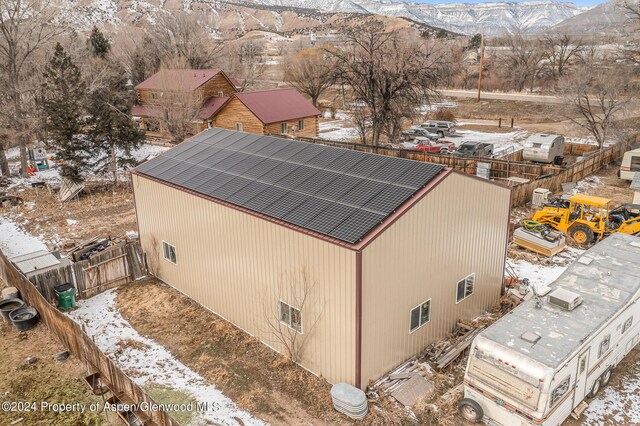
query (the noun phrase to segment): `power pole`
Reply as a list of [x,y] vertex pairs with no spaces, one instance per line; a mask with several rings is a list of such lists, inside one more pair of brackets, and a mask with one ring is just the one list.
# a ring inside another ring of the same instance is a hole
[[480,52],[479,69],[478,87],[477,100],[479,103],[481,96],[481,87],[483,70],[484,48],[484,33],[482,33],[481,40]]

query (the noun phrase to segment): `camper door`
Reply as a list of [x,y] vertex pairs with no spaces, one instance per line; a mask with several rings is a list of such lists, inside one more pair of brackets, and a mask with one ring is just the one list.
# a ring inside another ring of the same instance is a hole
[[588,392],[587,385],[588,362],[589,358],[589,353],[590,349],[586,349],[585,351],[581,353],[578,359],[576,378],[574,399],[573,404],[574,409],[585,397]]

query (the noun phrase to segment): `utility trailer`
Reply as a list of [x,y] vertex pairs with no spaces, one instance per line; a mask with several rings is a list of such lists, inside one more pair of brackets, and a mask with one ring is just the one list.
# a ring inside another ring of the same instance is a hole
[[494,425],[535,425],[558,426],[571,415],[577,419],[587,407],[586,398],[594,397],[602,387],[608,384],[613,369],[638,343],[640,339],[640,238],[617,233],[602,241],[584,253],[553,283],[500,319],[477,336],[472,345],[464,380],[464,397],[460,402],[460,412],[466,419]]

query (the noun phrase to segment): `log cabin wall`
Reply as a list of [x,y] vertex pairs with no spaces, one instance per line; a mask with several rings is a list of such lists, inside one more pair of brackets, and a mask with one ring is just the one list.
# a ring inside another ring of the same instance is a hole
[[237,91],[233,85],[220,73],[216,75],[201,86],[197,90],[202,96],[203,101],[213,96],[220,96],[220,92],[222,92],[222,96],[230,96]]
[[[296,127],[295,136],[302,137],[308,137],[313,138],[317,137],[319,132],[318,129],[319,121],[317,116],[311,116],[298,119],[286,121],[287,125],[287,134],[291,135],[295,134],[291,131],[294,125]],[[265,125],[265,134],[269,134],[278,135],[282,134],[282,121]],[[301,131],[299,121],[303,121],[304,125]]]
[[241,123],[243,127],[243,131],[251,133],[260,134],[264,134],[264,125],[241,101],[236,98],[229,101],[218,113],[215,117],[214,126],[230,130],[236,130],[236,124]]

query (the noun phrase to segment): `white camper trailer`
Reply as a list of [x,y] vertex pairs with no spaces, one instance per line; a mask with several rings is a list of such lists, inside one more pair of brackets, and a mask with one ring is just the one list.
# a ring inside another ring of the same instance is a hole
[[535,134],[527,138],[523,143],[523,159],[525,160],[546,163],[562,164],[564,152],[564,137],[559,135],[541,134]]
[[640,148],[628,151],[624,154],[619,173],[619,177],[623,179],[629,180],[633,180],[633,179],[637,172],[640,172]]
[[596,395],[601,388],[609,383],[612,370],[640,340],[640,279],[640,238],[616,232],[586,252],[547,288],[547,296],[533,297],[500,319],[477,336],[472,344],[464,380],[464,397],[460,402],[460,412],[466,419],[496,425],[535,425],[558,426],[572,413],[577,418],[588,405],[585,399]]

